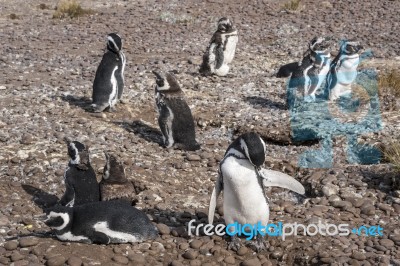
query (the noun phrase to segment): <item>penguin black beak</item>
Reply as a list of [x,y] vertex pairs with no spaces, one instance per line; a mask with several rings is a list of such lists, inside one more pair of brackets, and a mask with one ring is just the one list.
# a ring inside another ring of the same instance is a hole
[[46,214],[42,214],[42,215],[35,217],[34,216],[34,220],[39,221],[45,222],[47,219],[48,218]]
[[64,139],[63,139],[68,146],[72,141],[69,137],[68,137],[64,137]]
[[157,79],[162,80],[163,78],[160,73],[156,72],[157,71],[152,71],[152,72],[156,77]]

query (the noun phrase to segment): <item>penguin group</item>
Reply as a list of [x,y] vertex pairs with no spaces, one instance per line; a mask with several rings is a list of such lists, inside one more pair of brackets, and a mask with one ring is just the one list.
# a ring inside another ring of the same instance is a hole
[[[158,234],[156,228],[144,212],[134,207],[136,196],[135,185],[126,178],[124,166],[113,153],[105,152],[106,161],[101,181],[97,182],[96,175],[90,163],[89,147],[78,141],[67,140],[68,154],[70,158],[64,174],[65,192],[57,205],[47,210],[45,222],[52,229],[55,236],[62,241],[74,241],[103,244],[137,242],[156,238]],[[237,222],[243,224],[268,224],[270,218],[269,207],[270,202],[265,192],[265,187],[278,186],[295,192],[301,195],[305,194],[305,188],[295,178],[283,173],[263,168],[267,152],[267,146],[261,137],[252,131],[237,137],[228,147],[218,169],[218,177],[211,195],[209,207],[208,222],[212,224],[219,194],[223,191],[224,220],[226,224]],[[330,54],[331,39],[324,37],[316,37],[310,41],[307,51],[300,62],[295,62],[282,66],[277,73],[277,77],[290,77],[289,89],[299,93],[307,101],[314,101],[323,84],[331,101],[349,93],[352,83],[355,79],[354,72],[360,62],[358,52],[362,47],[355,41],[344,41],[337,56],[331,61]],[[163,139],[163,146],[168,149],[173,147],[188,151],[194,151],[202,148],[196,139],[195,125],[191,110],[187,102],[183,91],[173,72],[157,70],[153,72],[155,79],[155,101],[158,113],[158,122]],[[124,95],[124,73],[126,59],[122,49],[122,38],[116,33],[112,33],[107,36],[106,49],[95,75],[90,110],[94,112],[112,111]],[[234,58],[238,39],[238,32],[230,19],[223,17],[218,22],[217,28],[205,50],[199,72],[203,76],[227,76]],[[254,246],[258,252],[265,248],[262,236],[257,235]],[[240,242],[237,236],[233,236],[228,247],[235,250],[239,249]]]
[[70,160],[64,173],[65,192],[58,204],[45,210],[44,223],[52,229],[52,233],[61,241],[75,241],[85,243],[107,244],[116,243],[133,243],[156,238],[158,234],[157,230],[144,212],[132,206],[132,200],[135,195],[134,185],[126,179],[125,170],[122,164],[113,154],[105,153],[106,159],[102,179],[98,184],[96,175],[90,163],[90,156],[88,147],[79,141],[71,141],[67,139],[68,153]]
[[332,40],[328,37],[315,37],[310,42],[306,53],[301,61],[287,64],[280,67],[276,75],[279,78],[285,78],[290,77],[288,85],[288,101],[289,106],[293,106],[293,101],[297,93],[306,102],[314,102],[316,99],[316,94],[319,90],[321,96],[321,100],[325,100],[334,101],[341,97],[348,97],[351,93],[351,87],[357,76],[357,68],[360,62],[360,57],[359,52],[363,48],[357,41],[351,40],[345,40],[341,41],[339,52],[335,58],[331,60],[330,48],[332,45]]

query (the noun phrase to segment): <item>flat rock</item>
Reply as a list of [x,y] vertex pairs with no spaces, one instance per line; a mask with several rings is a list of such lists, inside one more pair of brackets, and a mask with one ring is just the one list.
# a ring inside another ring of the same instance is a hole
[[20,247],[28,247],[37,245],[39,243],[39,239],[34,237],[26,237],[21,239],[20,238],[19,243]]

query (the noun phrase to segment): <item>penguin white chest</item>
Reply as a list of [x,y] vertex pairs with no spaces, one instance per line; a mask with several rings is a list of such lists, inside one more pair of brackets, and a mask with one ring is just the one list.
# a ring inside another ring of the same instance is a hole
[[238,159],[234,157],[227,157],[221,167],[224,185],[224,216],[226,224],[232,223],[236,221],[242,224],[248,223],[253,224],[260,222],[267,225],[269,217],[269,206],[265,197],[263,189],[260,185],[253,165],[250,164],[248,160],[242,159]]
[[113,70],[111,75],[111,79],[110,81],[112,86],[112,90],[109,97],[109,106],[112,107],[116,104],[117,100],[118,88],[117,80],[115,74],[115,73],[118,69],[118,66],[116,66]]
[[345,57],[341,59],[341,63],[339,67],[337,69],[337,73],[336,73],[339,84],[340,83],[343,85],[350,85],[353,83],[357,76],[357,69],[359,62],[359,58],[358,53],[357,55],[350,57]]
[[236,47],[238,40],[237,32],[235,30],[234,32],[227,34],[224,36],[224,40],[226,43],[225,47],[224,48],[224,63],[227,64],[231,63],[234,57],[235,53]]
[[319,89],[324,81],[328,73],[330,68],[330,64],[331,60],[329,59],[330,55],[323,59],[323,63],[320,71],[318,75],[318,81],[316,87],[316,89]]

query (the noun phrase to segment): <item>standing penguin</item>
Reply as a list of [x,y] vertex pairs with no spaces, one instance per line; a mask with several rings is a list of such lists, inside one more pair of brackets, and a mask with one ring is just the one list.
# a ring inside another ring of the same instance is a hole
[[111,154],[105,153],[106,159],[106,165],[105,163],[102,179],[99,184],[100,188],[101,200],[106,201],[118,199],[122,199],[126,200],[131,203],[136,201],[136,195],[135,188],[132,182],[128,181],[125,174],[125,170],[122,162],[118,160],[115,156]]
[[47,217],[45,224],[52,228],[54,233],[59,240],[64,241],[74,241],[88,243],[104,244],[119,243],[133,243],[156,238],[158,234],[156,229],[149,219],[146,214],[123,201],[103,201],[88,203],[70,208],[62,206],[56,206],[46,211]]
[[71,207],[90,202],[99,201],[100,199],[99,187],[94,170],[90,164],[89,151],[85,145],[77,141],[72,141],[66,140],[68,147],[68,153],[70,157],[70,160],[64,174],[64,179],[66,190],[59,203],[64,206]]
[[122,42],[120,37],[117,33],[112,33],[107,36],[107,50],[103,57],[101,62],[96,72],[93,87],[92,99],[93,101],[91,106],[94,112],[103,112],[108,106],[111,112],[117,101],[121,99],[124,86],[124,72],[126,60],[123,52],[122,51]]
[[330,53],[328,50],[331,44],[330,39],[323,37],[316,37],[311,40],[308,49],[300,63],[290,63],[281,67],[277,73],[277,77],[287,77],[291,74],[288,87],[289,91],[288,100],[289,98],[289,106],[291,106],[296,91],[300,92],[305,101],[315,101],[315,94],[324,82],[330,66]]
[[[277,186],[289,189],[300,194],[304,194],[304,187],[297,181],[293,178],[283,173],[271,170],[261,169],[265,159],[266,149],[265,144],[261,137],[255,133],[246,133],[237,138],[228,148],[223,159],[220,163],[219,168],[219,176],[211,196],[208,220],[212,225],[217,199],[221,191],[224,190],[224,200],[223,205],[224,213],[224,217],[226,225],[236,222],[242,225],[247,224],[256,225],[259,221],[264,226],[268,224],[269,218],[269,204],[268,199],[265,194],[263,186]],[[253,244],[258,251],[264,248],[263,237],[257,233],[255,245]],[[241,246],[238,237],[234,235],[228,247],[231,249],[237,249]]]
[[327,78],[327,84],[326,89],[329,94],[329,100],[333,101],[339,98],[339,97],[347,95],[351,93],[351,85],[355,80],[357,76],[357,68],[360,62],[360,55],[357,53],[363,48],[358,42],[354,41],[342,41],[339,52],[332,62]]
[[228,64],[230,64],[234,58],[236,47],[238,41],[238,37],[237,30],[233,27],[233,23],[229,19],[224,17],[218,21],[218,26],[217,30],[212,37],[209,45],[206,51],[203,56],[203,61],[201,66],[199,72],[204,75],[208,75],[215,74],[219,76],[224,76],[228,74],[229,70]]
[[156,85],[155,89],[156,99],[156,103],[159,114],[158,122],[163,136],[164,144],[168,149],[174,145],[180,149],[192,151],[200,149],[200,147],[195,138],[195,126],[191,111],[185,100],[184,95],[174,75],[170,71],[164,74],[153,71],[156,77]]

